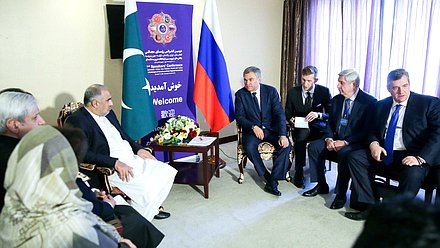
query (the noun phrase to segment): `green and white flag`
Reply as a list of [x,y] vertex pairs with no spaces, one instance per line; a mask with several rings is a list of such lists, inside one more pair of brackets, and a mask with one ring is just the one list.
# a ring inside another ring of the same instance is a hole
[[145,136],[155,129],[157,125],[157,121],[153,104],[151,92],[142,44],[139,27],[136,0],[125,0],[125,14],[123,64],[123,79],[122,102],[122,128],[132,139],[137,140]]

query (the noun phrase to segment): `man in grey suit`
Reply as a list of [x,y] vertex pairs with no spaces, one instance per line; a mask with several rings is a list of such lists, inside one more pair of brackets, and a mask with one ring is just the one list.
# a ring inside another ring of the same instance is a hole
[[[283,179],[287,171],[289,155],[291,148],[291,144],[287,137],[287,132],[285,115],[281,105],[280,98],[275,88],[269,85],[261,84],[261,72],[259,68],[252,66],[245,69],[243,73],[244,87],[236,92],[235,104],[236,120],[243,130],[243,147],[248,157],[253,164],[259,176],[264,176],[266,183],[264,190],[269,193],[278,196],[282,195],[278,188],[278,181]],[[277,156],[275,157],[271,174],[265,167],[258,151],[258,144],[262,141],[267,141],[274,145],[277,151]]]
[[353,152],[348,159],[348,163],[357,200],[363,205],[360,212],[345,212],[346,217],[355,220],[363,220],[367,217],[369,207],[375,203],[375,197],[372,186],[371,181],[376,171],[394,172],[398,174],[399,179],[398,194],[404,193],[415,198],[431,166],[440,165],[440,102],[439,98],[418,94],[410,91],[409,73],[403,69],[396,69],[389,73],[387,79],[387,88],[391,96],[378,102],[375,107],[375,113],[368,138],[369,149],[364,149]]
[[367,139],[368,121],[368,117],[374,106],[376,99],[358,88],[360,81],[358,73],[352,69],[340,71],[338,79],[338,89],[340,94],[335,96],[330,103],[329,118],[328,123],[323,138],[310,143],[308,147],[309,162],[311,177],[311,182],[318,182],[315,187],[303,193],[304,197],[312,197],[318,194],[325,194],[329,193],[329,187],[326,181],[325,174],[325,159],[328,158],[338,163],[338,175],[335,190],[336,196],[330,207],[332,209],[340,209],[345,205],[347,192],[350,179],[350,175],[346,159],[348,154],[354,150],[361,149],[366,143]]
[[294,128],[293,136],[295,160],[295,171],[293,183],[297,188],[304,188],[303,166],[305,166],[306,152],[306,146],[308,142],[321,138],[323,131],[326,127],[326,122],[328,118],[328,114],[325,112],[329,110],[329,105],[331,98],[329,90],[327,87],[315,84],[318,80],[317,76],[318,72],[317,68],[313,66],[307,66],[301,70],[301,85],[299,86],[293,87],[288,91],[285,109],[286,114],[286,118],[293,127],[295,124],[295,118],[303,118],[309,123],[308,128]]

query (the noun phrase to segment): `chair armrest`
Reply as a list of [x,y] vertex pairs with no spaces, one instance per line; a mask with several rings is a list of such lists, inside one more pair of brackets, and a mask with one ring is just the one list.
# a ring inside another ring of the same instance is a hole
[[94,164],[84,163],[80,163],[79,167],[81,168],[79,169],[89,170],[87,171],[92,171],[94,170],[96,165]]
[[143,148],[149,152],[149,153],[154,154],[154,152],[153,148],[149,147],[145,147]]
[[96,170],[108,176],[112,175],[115,171],[115,169],[113,168],[104,167],[96,166]]
[[108,176],[112,175],[114,172],[115,171],[114,168],[112,168],[97,166],[96,164],[84,163],[80,163],[80,169],[82,169],[90,171],[96,170],[95,169],[101,173],[102,173]]

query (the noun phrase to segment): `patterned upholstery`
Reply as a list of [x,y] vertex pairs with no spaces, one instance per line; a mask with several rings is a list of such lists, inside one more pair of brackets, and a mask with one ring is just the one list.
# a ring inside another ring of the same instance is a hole
[[[237,124],[238,139],[237,148],[237,160],[240,172],[240,175],[238,179],[238,184],[242,184],[244,180],[244,169],[246,166],[247,160],[247,156],[244,150],[242,143],[242,131],[241,127]],[[271,143],[267,142],[261,142],[258,146],[258,150],[262,159],[265,160],[269,160],[275,157],[276,157],[276,152],[275,148]],[[291,181],[291,177],[289,172],[291,168],[293,160],[293,149],[290,153],[288,170],[286,174],[286,180],[290,182]],[[288,127],[289,133],[291,132],[290,127]]]

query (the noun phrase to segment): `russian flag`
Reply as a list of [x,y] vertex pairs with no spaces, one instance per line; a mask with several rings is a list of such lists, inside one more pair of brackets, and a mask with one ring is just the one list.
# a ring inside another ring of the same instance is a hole
[[200,42],[198,54],[198,61],[196,69],[196,73],[194,91],[194,101],[203,114],[212,132],[217,132],[234,120],[235,116],[230,85],[228,75],[226,63],[223,50],[223,47],[215,0],[206,0],[202,24]]

